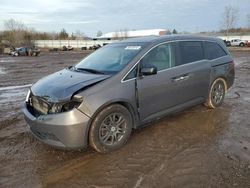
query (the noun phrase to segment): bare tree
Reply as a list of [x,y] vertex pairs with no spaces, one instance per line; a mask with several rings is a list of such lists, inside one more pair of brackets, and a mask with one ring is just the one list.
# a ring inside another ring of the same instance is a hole
[[8,21],[7,19],[4,23],[5,30],[10,31],[16,31],[25,30],[26,27],[25,26],[22,22],[14,20],[15,19],[9,19]]
[[74,34],[77,40],[83,39],[87,37],[85,33],[80,31],[81,30],[76,30]]
[[7,33],[6,40],[7,40],[13,45],[19,45],[23,43],[23,41],[25,34],[27,30],[27,29],[23,23],[19,21],[17,21],[13,19],[9,19],[4,22],[4,27],[8,34]]
[[64,28],[59,32],[58,37],[58,39],[62,39],[63,40],[68,39],[69,35]]
[[125,39],[129,37],[129,32],[127,28],[123,28],[125,29],[120,29],[120,31],[117,31],[113,34],[113,38],[116,39]]
[[113,39],[115,40],[119,39],[119,32],[117,31],[116,30],[113,34]]
[[102,31],[100,30],[98,31],[96,36],[98,37],[102,36]]
[[222,27],[225,29],[227,38],[230,30],[230,29],[234,28],[237,22],[238,18],[238,11],[235,7],[234,9],[231,5],[225,7],[222,19]]
[[124,28],[123,33],[124,40],[125,39],[129,37],[129,33],[127,28]]

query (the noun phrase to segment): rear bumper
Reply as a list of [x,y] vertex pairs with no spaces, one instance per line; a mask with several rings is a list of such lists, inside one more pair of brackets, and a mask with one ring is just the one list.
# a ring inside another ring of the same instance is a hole
[[71,111],[58,114],[43,115],[36,117],[31,114],[27,108],[26,103],[22,108],[24,115],[26,121],[31,132],[36,138],[45,143],[59,148],[70,149],[78,149],[83,148],[87,146],[88,135],[89,123],[90,118],[78,110],[76,109],[71,110]]

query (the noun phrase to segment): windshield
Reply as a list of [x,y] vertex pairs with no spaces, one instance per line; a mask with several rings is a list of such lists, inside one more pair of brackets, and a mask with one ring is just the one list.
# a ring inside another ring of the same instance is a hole
[[114,74],[120,71],[138,54],[142,47],[138,45],[120,44],[112,44],[101,48],[90,55],[88,56],[75,66],[76,69],[81,70],[94,70],[97,72],[101,72],[107,74]]

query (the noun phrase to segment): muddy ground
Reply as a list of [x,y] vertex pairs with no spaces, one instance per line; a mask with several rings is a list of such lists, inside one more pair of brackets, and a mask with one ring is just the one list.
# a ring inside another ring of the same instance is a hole
[[112,153],[104,155],[99,154],[89,148],[85,151],[64,151],[55,149],[34,139],[28,131],[19,106],[24,101],[29,85],[44,76],[75,63],[87,54],[80,52],[49,53],[36,57],[18,57],[0,56],[0,187],[133,187],[250,187],[250,51],[245,52],[232,52],[236,65],[236,80],[233,87],[226,96],[223,106],[214,110],[209,110],[201,105],[150,124],[144,128],[134,131],[128,143],[121,149]]

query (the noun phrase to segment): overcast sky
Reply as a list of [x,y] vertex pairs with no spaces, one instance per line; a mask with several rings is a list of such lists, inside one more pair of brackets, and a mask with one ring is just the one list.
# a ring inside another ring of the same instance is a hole
[[99,29],[104,33],[113,31],[117,31],[121,29],[126,28],[130,30],[135,29],[154,29],[158,28],[163,29],[177,29],[177,31],[187,31],[191,32],[216,30],[220,29],[220,20],[225,6],[230,5],[239,10],[239,18],[237,26],[247,26],[246,15],[250,13],[250,0],[153,0],[78,0],[0,0],[0,29],[4,30],[4,20],[12,18],[22,22],[29,27],[31,27],[38,31],[60,31],[63,27],[68,32],[74,32],[78,30],[85,33],[90,36],[95,36]]

